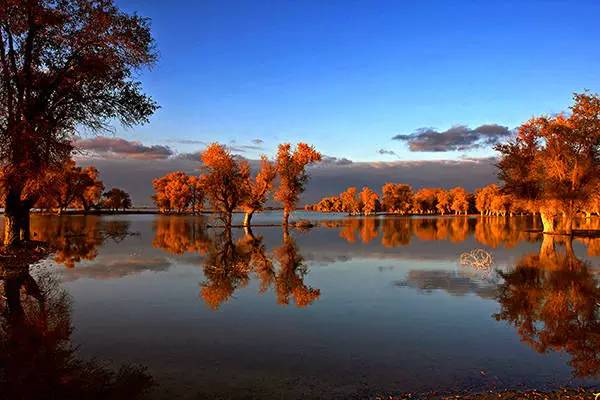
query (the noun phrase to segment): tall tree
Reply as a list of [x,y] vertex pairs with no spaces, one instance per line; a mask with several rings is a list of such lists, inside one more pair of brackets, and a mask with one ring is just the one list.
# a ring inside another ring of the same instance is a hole
[[145,122],[158,106],[141,91],[141,86],[134,76],[135,71],[154,62],[155,56],[148,20],[138,16],[124,13],[115,6],[112,0],[55,1],[51,0],[5,0],[0,3],[0,155],[4,189],[6,193],[5,206],[5,245],[16,245],[28,238],[22,227],[28,223],[30,209],[37,199],[36,193],[23,193],[30,180],[36,180],[49,168],[61,164],[72,152],[72,140],[77,129],[83,127],[93,131],[103,130],[115,119],[127,126]]
[[232,213],[245,202],[248,195],[248,187],[247,183],[250,177],[250,168],[247,162],[239,159],[230,153],[224,146],[217,143],[213,143],[206,148],[200,155],[203,165],[202,185],[205,189],[207,197],[214,209],[219,213],[219,217],[224,224],[226,228],[230,228],[232,224]]
[[504,190],[515,197],[530,202],[541,215],[544,233],[557,233],[572,234],[573,219],[575,214],[593,193],[600,178],[600,97],[594,94],[580,93],[574,95],[574,103],[570,108],[570,115],[543,116],[533,118],[519,127],[516,137],[507,143],[496,146],[500,154],[499,169],[499,177],[504,183]]
[[288,226],[290,212],[294,209],[299,199],[300,194],[304,191],[309,176],[306,170],[306,166],[317,162],[321,160],[321,154],[312,147],[304,143],[298,143],[293,153],[289,143],[279,145],[277,157],[277,170],[279,177],[279,186],[275,194],[275,199],[279,201],[283,204],[283,225]]
[[261,156],[260,168],[254,179],[249,179],[247,183],[247,195],[242,205],[246,213],[244,219],[243,224],[246,228],[250,226],[252,217],[255,212],[262,210],[267,200],[267,197],[273,186],[273,182],[276,176],[277,172],[275,164],[268,160],[266,156]]

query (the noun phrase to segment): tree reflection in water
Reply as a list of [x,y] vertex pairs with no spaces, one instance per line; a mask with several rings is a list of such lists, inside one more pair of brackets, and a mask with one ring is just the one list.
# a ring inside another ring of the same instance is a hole
[[231,231],[226,230],[220,234],[210,244],[208,253],[203,265],[205,280],[201,284],[201,296],[209,307],[216,309],[223,303],[230,299],[238,288],[246,287],[250,280],[250,276],[253,272],[260,282],[259,293],[265,293],[272,286],[276,294],[278,304],[287,305],[292,299],[297,307],[304,307],[309,305],[319,297],[320,291],[304,284],[304,278],[308,272],[308,268],[299,252],[296,243],[289,234],[284,235],[283,244],[273,251],[273,257],[269,257],[262,238],[255,236],[251,231],[247,231],[244,236],[237,240],[233,241]]
[[71,321],[71,299],[48,269],[35,267],[35,273],[30,273],[30,263],[41,260],[50,253],[39,245],[20,255],[3,253],[0,268],[1,291],[0,302],[0,392],[6,399],[37,399],[50,397],[60,399],[140,399],[153,385],[153,381],[144,368],[133,366],[122,366],[115,372],[97,361],[85,361],[77,358],[75,348],[71,343],[72,326]]
[[506,321],[516,328],[523,341],[539,352],[564,351],[571,356],[570,364],[576,377],[596,377],[600,375],[600,292],[599,281],[593,274],[589,263],[575,257],[570,239],[564,240],[560,250],[557,245],[558,238],[545,234],[539,254],[529,254],[519,260],[511,272],[499,272],[505,282],[500,285],[497,299],[500,305],[500,311],[493,316],[500,321]]
[[32,219],[31,231],[34,238],[47,244],[52,251],[53,259],[56,263],[64,265],[69,268],[73,268],[78,263],[84,260],[90,261],[96,258],[98,254],[98,249],[108,238],[118,243],[134,233],[129,232],[129,222],[118,220],[104,220],[97,216],[72,216],[56,217],[52,216]]
[[259,281],[259,293],[263,294],[273,287],[278,304],[286,305],[292,302],[298,307],[305,307],[313,303],[320,296],[320,291],[305,284],[304,280],[309,270],[292,236],[285,233],[282,245],[269,253],[261,236],[256,236],[248,227],[241,236],[236,238],[231,230],[214,231],[214,235],[209,235],[204,224],[184,218],[167,217],[158,219],[154,227],[155,231],[153,246],[174,254],[196,253],[202,256],[201,262],[205,278],[200,284],[200,295],[208,307],[215,310],[232,298],[237,290],[246,287],[254,276]]

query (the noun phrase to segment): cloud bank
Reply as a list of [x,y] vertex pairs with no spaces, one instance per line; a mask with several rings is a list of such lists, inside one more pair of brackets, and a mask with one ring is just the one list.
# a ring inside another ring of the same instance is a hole
[[[496,181],[495,158],[477,158],[437,161],[353,162],[345,158],[326,157],[324,162],[310,168],[310,179],[306,191],[301,199],[301,204],[312,203],[325,196],[338,194],[350,186],[355,186],[360,189],[364,186],[368,186],[377,191],[387,182],[400,182],[410,184],[413,188],[430,187],[439,187],[450,188],[459,185],[471,190]],[[200,165],[198,158],[177,156],[159,160],[139,159],[85,159],[78,162],[83,165],[93,165],[97,167],[107,188],[120,187],[129,192],[135,205],[152,205],[152,180],[173,171],[183,171],[189,174],[198,174]],[[257,160],[249,160],[252,165],[258,165]]]
[[125,157],[133,159],[146,160],[154,160],[165,159],[175,154],[170,147],[161,145],[145,145],[138,141],[130,141],[116,137],[97,136],[89,139],[80,139],[75,142],[75,148],[84,152],[84,154],[94,157],[109,158],[118,158]]
[[447,130],[441,132],[431,128],[421,128],[410,134],[398,134],[391,139],[407,143],[410,151],[417,152],[433,152],[464,151],[491,146],[505,139],[511,134],[511,130],[507,127],[495,124],[488,124],[472,129],[464,125],[457,125]]

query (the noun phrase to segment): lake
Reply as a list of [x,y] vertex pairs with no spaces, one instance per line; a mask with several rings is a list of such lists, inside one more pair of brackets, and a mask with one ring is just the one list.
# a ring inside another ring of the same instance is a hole
[[[122,365],[142,365],[157,384],[148,395],[152,398],[362,398],[384,394],[471,391],[557,387],[600,384],[600,239],[575,239],[572,244],[531,231],[539,227],[531,217],[356,217],[298,212],[293,217],[313,221],[312,229],[290,229],[286,236],[281,227],[254,227],[250,233],[235,227],[229,235],[221,229],[208,227],[206,217],[141,215],[93,216],[33,216],[32,229],[36,239],[50,242],[57,250],[52,259],[30,268],[30,276],[39,283],[52,282],[55,301],[45,301],[44,312],[52,314],[78,360],[94,360],[115,371]],[[280,220],[279,212],[256,215],[253,223],[266,225]],[[596,219],[578,222],[583,226],[598,227]]]

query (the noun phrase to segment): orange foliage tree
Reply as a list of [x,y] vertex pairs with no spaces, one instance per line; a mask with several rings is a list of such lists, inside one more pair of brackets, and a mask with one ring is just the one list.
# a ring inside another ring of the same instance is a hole
[[456,215],[464,213],[465,215],[468,213],[469,205],[469,195],[467,191],[463,188],[459,187],[454,187],[456,188],[451,189],[449,193],[452,200],[451,203],[451,210],[455,212]]
[[300,194],[304,191],[309,176],[306,171],[306,167],[321,160],[321,154],[312,147],[304,143],[298,143],[293,152],[289,143],[279,145],[277,157],[277,170],[279,177],[279,186],[275,194],[275,199],[282,203],[283,207],[283,225],[288,226],[290,212],[294,209],[299,199]]
[[209,201],[215,210],[219,213],[219,217],[227,229],[232,226],[232,214],[234,210],[242,205],[246,200],[248,193],[248,181],[250,177],[250,168],[248,163],[233,156],[224,146],[217,143],[211,143],[200,155],[203,165],[202,185],[205,189]]
[[365,215],[369,215],[370,214],[378,211],[380,206],[379,201],[379,196],[374,191],[367,187],[364,187],[360,193],[360,197],[362,206],[362,210]]
[[520,126],[516,137],[507,143],[495,147],[500,154],[499,175],[504,184],[503,190],[517,198],[529,201],[536,207],[542,218],[544,233],[557,233],[572,234],[574,216],[583,206],[597,187],[600,176],[600,96],[586,93],[574,94],[574,103],[570,108],[570,115],[543,116],[533,118]]
[[155,193],[153,197],[154,202],[161,212],[169,212],[174,211],[180,214],[191,207],[193,212],[202,205],[204,194],[199,177],[189,176],[181,171],[177,171],[168,174],[160,178],[153,180],[153,185]]
[[441,189],[436,193],[436,203],[437,201],[436,207],[437,211],[442,215],[443,215],[448,212],[449,212],[451,203],[451,197],[449,192],[445,190]]
[[437,196],[440,189],[432,188],[422,188],[415,193],[414,198],[414,211],[421,214],[432,214],[437,212]]
[[272,189],[274,180],[276,176],[277,172],[276,166],[272,162],[268,160],[266,156],[262,156],[259,170],[254,180],[248,178],[247,185],[247,193],[241,207],[246,211],[243,223],[244,226],[248,227],[250,226],[252,217],[255,212],[262,210],[267,200],[268,194]]
[[360,212],[360,201],[357,195],[357,187],[349,187],[346,191],[342,192],[339,197],[340,198],[342,210],[350,214],[354,214]]
[[409,212],[412,206],[414,193],[409,185],[403,184],[386,183],[382,188],[382,205],[385,211],[405,214]]
[[89,166],[84,168],[76,166],[74,160],[67,160],[61,167],[46,172],[37,188],[43,192],[43,196],[40,196],[35,205],[40,208],[50,209],[55,207],[60,213],[71,207],[81,207],[87,212],[93,206],[97,205],[101,197],[104,186],[102,182],[98,179],[98,172],[95,167]]

